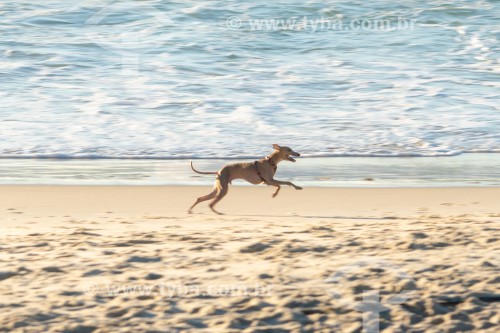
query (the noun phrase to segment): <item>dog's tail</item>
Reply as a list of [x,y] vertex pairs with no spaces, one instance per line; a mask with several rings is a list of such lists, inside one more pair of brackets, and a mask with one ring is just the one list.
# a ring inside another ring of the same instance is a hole
[[191,167],[193,171],[199,174],[208,175],[218,174],[218,172],[201,172],[195,169],[193,165],[193,163],[194,162],[190,161]]

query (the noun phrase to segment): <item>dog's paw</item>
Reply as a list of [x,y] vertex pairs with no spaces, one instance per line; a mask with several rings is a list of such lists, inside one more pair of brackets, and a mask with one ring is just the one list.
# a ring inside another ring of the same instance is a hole
[[297,186],[294,188],[297,190],[301,190],[304,188]]

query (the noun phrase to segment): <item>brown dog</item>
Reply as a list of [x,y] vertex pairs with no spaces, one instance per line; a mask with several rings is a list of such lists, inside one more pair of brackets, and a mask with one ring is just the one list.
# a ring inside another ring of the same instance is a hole
[[207,200],[214,199],[209,205],[214,213],[221,214],[214,209],[215,204],[221,200],[227,193],[229,185],[235,179],[243,179],[255,185],[264,183],[278,188],[272,196],[276,197],[280,190],[280,185],[287,185],[292,186],[297,190],[302,190],[302,188],[290,182],[275,180],[274,176],[276,172],[278,163],[284,160],[294,162],[297,161],[290,156],[301,156],[288,147],[284,147],[274,144],[273,147],[275,151],[266,157],[254,162],[244,163],[236,163],[227,165],[217,172],[202,172],[195,170],[191,160],[191,168],[196,172],[200,174],[217,174],[213,191],[209,194],[198,198],[188,211],[190,214],[193,208],[199,203]]

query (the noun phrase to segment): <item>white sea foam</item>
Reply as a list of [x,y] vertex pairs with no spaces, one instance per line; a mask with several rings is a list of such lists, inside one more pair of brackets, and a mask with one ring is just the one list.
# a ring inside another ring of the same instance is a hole
[[[87,20],[104,8],[100,0],[69,5],[56,1],[23,0],[0,3],[3,24],[0,28],[2,51],[0,90],[0,157],[91,158],[256,158],[268,153],[272,143],[288,144],[307,156],[448,156],[471,152],[500,152],[499,53],[497,20],[500,4],[486,1],[473,5],[464,0],[445,4],[441,1],[395,3],[388,0],[374,2],[340,1],[333,6],[315,2],[291,1],[286,7],[261,1],[230,4],[205,0],[193,3],[150,1],[147,8],[140,3],[131,3],[130,11],[122,8],[99,24],[87,24]],[[414,30],[374,33],[369,31],[287,32],[251,31],[247,28],[228,30],[225,24],[228,17],[250,18],[301,17],[308,15],[311,19],[324,15],[370,18],[397,17],[415,18],[418,22]],[[116,51],[121,42],[126,42],[126,52]],[[157,17],[166,17],[173,22],[158,22]],[[123,76],[122,59],[127,61]],[[108,49],[103,41],[114,45]],[[153,7],[157,13],[147,13]]]

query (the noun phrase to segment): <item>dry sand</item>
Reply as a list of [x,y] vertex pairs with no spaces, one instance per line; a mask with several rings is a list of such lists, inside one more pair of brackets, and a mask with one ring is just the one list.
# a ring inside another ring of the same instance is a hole
[[275,200],[270,197],[274,190],[264,187],[233,187],[218,207],[226,216],[213,215],[202,203],[192,216],[184,213],[195,198],[211,191],[205,187],[144,187],[2,186],[0,193],[0,296],[0,332],[362,332],[363,317],[366,329],[379,326],[382,332],[497,332],[499,324],[500,188],[356,189],[306,188],[302,192],[284,188]]

